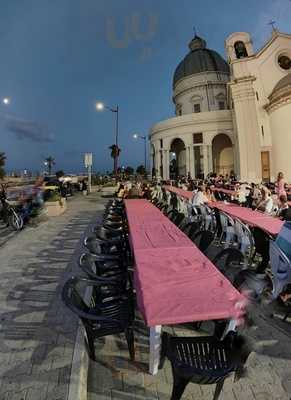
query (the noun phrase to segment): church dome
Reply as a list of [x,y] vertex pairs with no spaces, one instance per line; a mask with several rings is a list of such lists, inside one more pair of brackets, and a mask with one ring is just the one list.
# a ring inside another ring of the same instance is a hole
[[230,73],[229,65],[227,63],[216,51],[212,50],[206,48],[206,41],[196,35],[189,44],[190,52],[186,56],[180,63],[176,69],[174,74],[173,83],[173,87],[181,79],[192,75],[204,72],[222,72],[228,74]]
[[273,95],[280,90],[285,88],[291,85],[291,73],[289,73],[281,79],[276,85],[273,90],[272,95]]

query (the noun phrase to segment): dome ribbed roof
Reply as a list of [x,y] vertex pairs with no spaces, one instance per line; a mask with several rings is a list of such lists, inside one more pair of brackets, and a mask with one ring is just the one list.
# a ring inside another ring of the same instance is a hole
[[281,79],[276,85],[273,90],[272,93],[273,94],[278,91],[290,85],[291,85],[291,73],[289,73]]
[[203,72],[209,72],[213,71],[222,72],[229,74],[230,72],[229,66],[225,60],[215,51],[206,48],[206,41],[196,35],[189,44],[190,51],[180,63],[176,69],[174,74],[173,83],[174,87],[178,81],[183,78],[192,75]]

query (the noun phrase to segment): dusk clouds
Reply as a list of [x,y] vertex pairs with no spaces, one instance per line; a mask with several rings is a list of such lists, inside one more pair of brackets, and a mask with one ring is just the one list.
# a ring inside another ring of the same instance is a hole
[[9,117],[6,122],[5,126],[8,131],[14,133],[16,138],[19,140],[27,140],[39,143],[50,143],[54,141],[53,135],[46,126],[40,124],[34,121],[28,121]]

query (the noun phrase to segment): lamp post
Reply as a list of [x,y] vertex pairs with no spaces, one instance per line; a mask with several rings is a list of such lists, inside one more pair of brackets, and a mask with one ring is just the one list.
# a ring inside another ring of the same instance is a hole
[[140,139],[144,140],[144,158],[145,170],[147,174],[147,138],[148,137],[144,136],[138,134],[134,134],[133,137],[135,139]]
[[115,134],[115,140],[116,152],[117,152],[115,157],[114,158],[114,172],[115,176],[117,175],[118,163],[119,149],[118,145],[119,127],[119,107],[117,104],[116,108],[109,107],[105,105],[101,102],[97,102],[96,105],[96,110],[98,111],[102,111],[105,109],[111,111],[111,112],[116,114]]

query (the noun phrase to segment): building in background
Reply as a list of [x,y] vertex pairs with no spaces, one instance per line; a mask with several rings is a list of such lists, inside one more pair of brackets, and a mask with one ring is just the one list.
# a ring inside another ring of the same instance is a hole
[[279,171],[284,172],[286,179],[291,182],[291,35],[273,30],[272,36],[262,49],[255,54],[249,33],[239,32],[231,34],[225,41],[228,63],[216,52],[207,48],[206,42],[196,35],[189,44],[189,52],[175,70],[173,82],[173,98],[176,116],[158,123],[151,130],[150,135],[153,172],[164,180],[190,174],[195,178],[205,177],[212,172],[225,175],[234,171],[241,180],[256,182],[273,180]]

